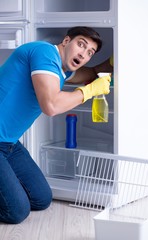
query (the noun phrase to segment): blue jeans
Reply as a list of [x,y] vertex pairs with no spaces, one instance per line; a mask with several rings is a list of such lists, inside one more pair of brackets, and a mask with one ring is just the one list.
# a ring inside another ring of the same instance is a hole
[[31,157],[29,153],[19,141],[15,144],[9,143],[0,143],[0,221],[7,223],[16,224],[22,222],[29,214],[31,210],[41,210],[45,209],[50,205],[52,198],[52,193],[50,187],[41,171]]

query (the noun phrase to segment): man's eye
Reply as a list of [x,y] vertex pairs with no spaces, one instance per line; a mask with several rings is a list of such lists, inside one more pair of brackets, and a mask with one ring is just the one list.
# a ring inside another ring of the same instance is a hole
[[82,42],[78,42],[78,46],[82,48],[83,46],[84,48],[84,43]]
[[93,56],[93,52],[91,51],[88,52],[89,57],[92,57]]

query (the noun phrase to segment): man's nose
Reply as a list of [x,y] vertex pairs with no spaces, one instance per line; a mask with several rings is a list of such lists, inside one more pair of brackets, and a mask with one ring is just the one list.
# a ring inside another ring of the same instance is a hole
[[80,59],[84,59],[85,55],[85,51],[84,51],[80,53],[79,54]]

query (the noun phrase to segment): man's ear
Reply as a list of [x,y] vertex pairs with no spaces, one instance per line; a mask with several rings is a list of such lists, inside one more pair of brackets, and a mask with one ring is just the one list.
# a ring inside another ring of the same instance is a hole
[[64,46],[68,43],[70,42],[70,37],[69,36],[65,36],[65,37],[62,42],[63,47]]

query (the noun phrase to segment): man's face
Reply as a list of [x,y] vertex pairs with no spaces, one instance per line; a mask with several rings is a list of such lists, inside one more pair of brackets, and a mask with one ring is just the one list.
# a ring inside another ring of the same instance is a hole
[[92,57],[95,53],[97,49],[97,43],[94,42],[91,38],[87,38],[83,36],[80,35],[71,40],[69,36],[66,36],[63,41],[64,50],[63,59],[62,58],[63,64],[63,70],[66,71],[75,71],[87,63]]

